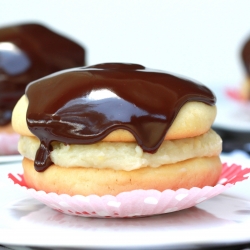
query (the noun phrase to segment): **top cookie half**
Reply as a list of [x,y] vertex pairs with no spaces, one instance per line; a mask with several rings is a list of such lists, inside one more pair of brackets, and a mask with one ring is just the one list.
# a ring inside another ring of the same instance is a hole
[[205,133],[209,130],[216,116],[216,98],[207,87],[189,80],[174,76],[162,71],[152,70],[136,64],[107,63],[92,66],[65,70],[40,79],[29,84],[24,95],[17,104],[13,112],[12,124],[15,131],[22,135],[39,137],[40,141],[58,141],[73,144],[90,144],[100,141],[117,141],[122,142],[135,141],[148,152],[157,150],[163,140],[194,137]]

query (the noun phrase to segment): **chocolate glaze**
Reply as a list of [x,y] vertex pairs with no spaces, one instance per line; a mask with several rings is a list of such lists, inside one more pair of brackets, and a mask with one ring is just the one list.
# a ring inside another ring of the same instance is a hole
[[248,39],[242,47],[241,55],[243,64],[244,67],[247,75],[250,76],[250,39]]
[[51,142],[57,141],[69,144],[91,144],[100,141],[111,132],[117,129],[124,129],[131,132],[142,149],[147,152],[154,153],[160,146],[168,130],[180,109],[186,102],[191,101],[203,102],[209,105],[214,105],[216,100],[212,92],[206,87],[184,79],[159,71],[155,71],[136,64],[107,63],[92,66],[72,69],[59,72],[33,82],[25,89],[29,102],[27,113],[27,123],[30,131],[40,139],[41,143],[36,155],[35,164],[36,171],[43,171],[52,164],[50,157]]
[[60,35],[41,25],[37,24],[22,24],[0,28],[0,125],[4,125],[10,122],[13,108],[20,97],[24,94],[26,86],[30,82],[57,71],[61,70],[85,65],[85,51],[83,47],[65,37]]

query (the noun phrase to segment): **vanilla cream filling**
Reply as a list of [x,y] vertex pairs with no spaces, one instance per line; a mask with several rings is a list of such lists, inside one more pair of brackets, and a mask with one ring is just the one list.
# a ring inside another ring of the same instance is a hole
[[[115,170],[124,170],[129,171],[145,167],[151,167],[155,168],[162,165],[174,163],[197,157],[209,157],[219,155],[222,149],[222,143],[221,139],[213,130],[209,130],[208,132],[200,136],[176,140],[168,140],[164,141],[156,153],[152,154],[143,152],[141,148],[135,142],[100,142],[89,145],[67,145],[57,142],[52,142],[53,150],[50,156],[52,161],[57,165],[63,167],[90,167],[102,169],[107,168],[111,168]],[[27,158],[34,161],[36,152],[39,146],[40,142],[36,137],[21,136],[18,147],[20,153]]]

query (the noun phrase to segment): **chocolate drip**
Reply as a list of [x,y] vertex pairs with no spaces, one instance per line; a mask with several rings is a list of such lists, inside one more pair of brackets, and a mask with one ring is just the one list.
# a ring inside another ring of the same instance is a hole
[[179,78],[161,71],[153,71],[140,65],[132,64],[109,63],[67,70],[56,73],[31,83],[26,89],[29,104],[27,112],[27,123],[31,132],[39,138],[42,143],[36,155],[35,167],[37,171],[44,171],[51,163],[44,158],[49,157],[49,146],[54,140],[68,144],[91,144],[100,141],[111,132],[117,129],[124,129],[131,132],[142,149],[147,152],[154,153],[160,146],[168,130],[182,106],[189,101],[203,102],[209,105],[214,105],[216,100],[211,91],[206,87],[184,79]]
[[247,75],[250,76],[250,39],[248,39],[242,47],[241,55],[243,64]]
[[81,66],[85,66],[85,50],[78,44],[58,34],[39,24],[25,24],[21,25],[11,26],[0,28],[0,125],[4,125],[10,122],[13,108],[20,97],[24,94],[27,84],[42,77],[60,70]]

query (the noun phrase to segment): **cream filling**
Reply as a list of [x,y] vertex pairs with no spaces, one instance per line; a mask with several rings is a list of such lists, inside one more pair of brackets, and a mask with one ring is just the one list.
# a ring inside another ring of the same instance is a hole
[[[52,161],[57,165],[63,167],[90,167],[102,169],[107,168],[111,168],[115,170],[124,170],[129,171],[145,167],[151,167],[155,168],[162,165],[174,163],[197,157],[210,157],[219,155],[222,149],[222,140],[213,130],[209,130],[208,132],[200,136],[176,140],[168,140],[164,141],[156,153],[152,154],[143,152],[143,151],[135,142],[100,142],[89,145],[67,145],[57,142],[52,142],[53,150],[50,156]],[[34,161],[36,152],[39,146],[40,142],[36,137],[21,136],[18,147],[20,153],[27,158]]]

